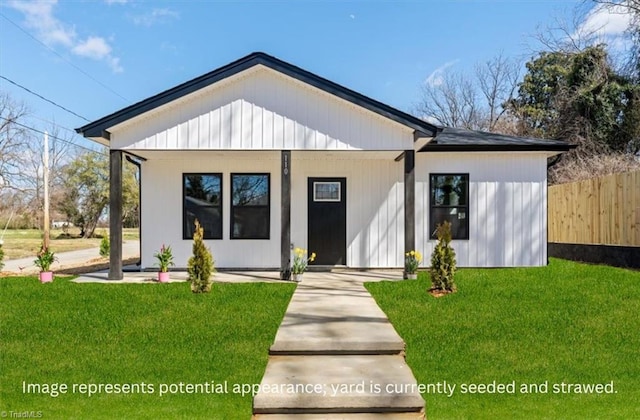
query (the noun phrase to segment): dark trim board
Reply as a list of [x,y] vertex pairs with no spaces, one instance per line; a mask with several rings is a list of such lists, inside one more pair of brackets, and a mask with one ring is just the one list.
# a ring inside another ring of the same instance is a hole
[[110,264],[108,276],[108,280],[123,280],[123,264],[122,260],[123,252],[123,235],[122,231],[123,225],[123,158],[123,152],[119,150],[110,150],[109,155],[110,163],[109,218],[110,240]]
[[415,249],[415,151],[411,150],[406,150],[404,153],[404,220],[405,254]]
[[280,278],[283,280],[290,280],[291,231],[291,151],[284,149],[281,153],[281,255]]
[[560,243],[548,243],[548,256],[558,258],[590,263],[603,264],[619,267],[640,269],[640,247],[608,245],[574,244]]

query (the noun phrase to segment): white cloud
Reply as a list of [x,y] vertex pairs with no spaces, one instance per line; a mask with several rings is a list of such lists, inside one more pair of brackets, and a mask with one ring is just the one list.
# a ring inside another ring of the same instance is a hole
[[105,3],[109,4],[107,5],[118,4],[125,4],[129,1],[127,0],[105,0]]
[[23,1],[13,0],[7,4],[24,15],[24,25],[35,32],[37,38],[50,47],[62,46],[75,55],[92,59],[98,61],[103,61],[109,65],[114,72],[122,72],[123,68],[119,63],[119,58],[112,56],[112,48],[104,38],[96,36],[90,36],[84,40],[79,39],[74,27],[62,21],[55,16],[54,9],[59,0]]
[[581,25],[577,28],[575,33],[571,36],[578,40],[581,36],[594,35],[606,42],[611,47],[615,49],[625,48],[628,41],[625,38],[625,31],[629,28],[632,23],[632,17],[627,8],[619,5],[611,5],[601,4],[594,7],[587,15]]
[[108,63],[114,73],[121,73],[125,70],[124,69],[120,64],[120,58],[116,57],[111,57],[110,55],[107,60]]
[[168,8],[154,8],[149,12],[144,14],[132,16],[131,18],[134,24],[141,26],[145,26],[149,27],[155,24],[162,23],[172,19],[177,19],[180,17],[179,13]]
[[623,34],[631,24],[632,16],[625,7],[618,5],[612,6],[604,5],[600,5],[593,8],[591,12],[586,16],[585,20],[578,29],[578,32],[595,32],[601,35],[608,36],[617,36]]
[[444,76],[447,69],[453,66],[459,62],[459,59],[455,59],[444,64],[439,67],[435,70],[425,79],[424,83],[430,86],[440,86],[444,81]]
[[90,36],[90,37],[74,46],[72,50],[75,54],[97,60],[101,60],[109,56],[111,52],[111,48],[103,38],[94,36]]
[[28,2],[15,0],[8,3],[9,6],[23,13],[25,20],[25,26],[36,31],[39,38],[48,45],[62,45],[66,47],[71,46],[76,35],[75,31],[73,27],[65,24],[53,16],[53,8],[57,5],[57,0],[47,0],[36,2]]

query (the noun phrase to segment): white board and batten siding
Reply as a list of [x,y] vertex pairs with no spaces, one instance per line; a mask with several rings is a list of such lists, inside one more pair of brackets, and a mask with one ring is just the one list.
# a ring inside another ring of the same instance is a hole
[[403,162],[395,162],[392,155],[373,157],[365,152],[354,152],[338,158],[333,154],[329,155],[317,152],[292,152],[292,161],[291,237],[294,244],[307,249],[307,228],[307,178],[312,177],[346,177],[347,198],[346,240],[347,266],[356,268],[400,267],[403,265],[404,243],[404,205]]
[[429,220],[429,173],[469,173],[469,240],[453,240],[452,244],[456,252],[459,267],[543,266],[547,264],[547,201],[546,154],[542,153],[446,153],[418,154],[416,161],[416,244],[426,257],[426,265],[436,243],[428,238]]
[[[142,265],[148,268],[154,265],[153,255],[164,242],[173,246],[177,266],[184,266],[191,252],[191,240],[182,240],[182,173],[187,172],[221,172],[223,176],[223,239],[206,241],[220,267],[277,268],[280,261],[280,152],[217,152],[211,151],[194,154],[189,152],[166,154],[160,159],[151,159],[143,163],[142,216]],[[453,240],[459,267],[546,266],[546,206],[547,202],[546,173],[546,155],[538,153],[418,153],[416,160],[416,247],[425,255],[425,266],[436,242],[428,238],[429,222],[429,174],[434,173],[469,173],[469,240]],[[293,152],[292,159],[291,240],[296,245],[307,249],[307,177],[345,177],[347,181],[347,266],[356,268],[402,267],[404,248],[404,202],[403,163],[389,158],[366,152],[343,153]],[[270,240],[229,240],[230,172],[267,172],[271,174]]]
[[[156,262],[153,256],[163,244],[171,245],[177,267],[184,268],[192,252],[192,239],[183,239],[183,173],[222,173],[223,213],[223,240],[205,240],[213,255],[217,266],[244,268],[274,268],[279,266],[280,258],[280,204],[281,200],[280,185],[280,154],[275,152],[255,152],[247,153],[229,152],[223,153],[209,152],[195,153],[177,154],[165,153],[162,159],[150,159],[142,163],[141,216],[142,268],[152,268]],[[244,173],[243,172],[270,173],[270,240],[229,240],[230,232],[231,173]]]
[[132,150],[363,150],[404,150],[413,148],[413,130],[407,127],[311,86],[262,66],[258,66],[185,96],[126,122],[111,128],[111,147],[115,149]]
[[[279,152],[210,152],[163,154],[162,158],[153,158],[143,163],[142,214],[142,267],[151,268],[155,262],[153,255],[163,243],[172,246],[177,267],[185,267],[191,252],[192,240],[182,239],[182,174],[188,172],[220,172],[223,177],[223,240],[205,240],[220,268],[278,268],[280,263],[280,156]],[[295,246],[307,248],[307,177],[345,177],[347,185],[347,265],[356,268],[402,267],[404,250],[403,163],[394,161],[391,155],[384,157],[366,152],[354,152],[337,159],[334,153],[312,152],[293,152],[291,166],[292,184],[291,221],[291,238]],[[235,172],[267,172],[271,174],[270,240],[229,240],[230,222],[230,174]]]

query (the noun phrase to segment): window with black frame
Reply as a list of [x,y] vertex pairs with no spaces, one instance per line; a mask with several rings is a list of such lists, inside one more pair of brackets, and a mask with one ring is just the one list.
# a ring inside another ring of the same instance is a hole
[[237,173],[231,175],[231,195],[232,199],[231,212],[231,239],[269,239],[270,235],[270,178],[269,174],[251,173]]
[[437,225],[447,221],[451,223],[452,239],[469,239],[469,174],[430,174],[430,237],[435,240],[435,232]]
[[185,173],[183,176],[183,239],[192,239],[194,231],[194,223],[197,218],[204,231],[204,239],[222,239],[222,174],[218,173]]

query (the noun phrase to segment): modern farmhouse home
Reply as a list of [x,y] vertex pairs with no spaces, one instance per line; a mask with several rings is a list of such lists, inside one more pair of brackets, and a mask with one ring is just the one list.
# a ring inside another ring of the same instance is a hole
[[432,233],[437,223],[450,220],[459,265],[479,267],[538,266],[547,264],[547,159],[572,147],[564,142],[506,136],[488,133],[438,127],[264,53],[255,53],[76,129],[82,135],[110,148],[111,169],[110,204],[111,264],[109,278],[122,279],[121,190],[123,155],[131,156],[141,166],[141,268],[153,267],[153,254],[165,243],[173,248],[177,266],[185,267],[191,252],[194,219],[199,219],[218,268],[287,270],[293,245],[317,253],[316,265],[361,268],[403,267],[405,252],[415,249],[429,256],[435,243]]

